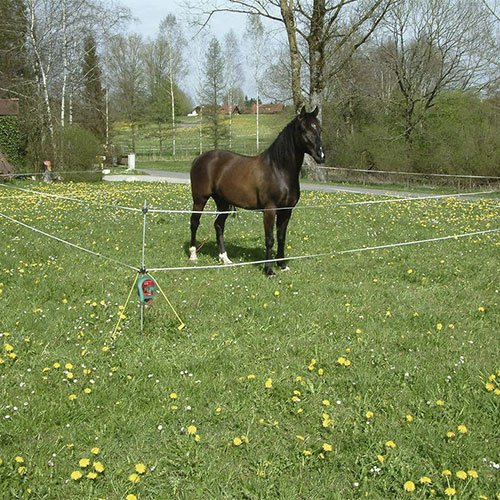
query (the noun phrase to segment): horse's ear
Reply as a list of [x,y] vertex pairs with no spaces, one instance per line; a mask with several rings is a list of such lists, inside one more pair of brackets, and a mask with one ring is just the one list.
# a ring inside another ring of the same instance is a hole
[[312,113],[314,117],[317,117],[319,112],[319,110],[318,106],[316,106]]
[[305,105],[304,105],[301,110],[299,114],[299,117],[302,118],[306,115],[306,109]]

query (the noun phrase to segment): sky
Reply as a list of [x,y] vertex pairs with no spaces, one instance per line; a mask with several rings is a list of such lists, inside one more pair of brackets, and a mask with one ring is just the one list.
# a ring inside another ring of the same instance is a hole
[[[144,37],[154,38],[157,33],[160,21],[170,13],[174,13],[181,22],[185,15],[185,10],[182,8],[183,0],[119,0],[120,4],[129,8],[133,17],[138,19],[129,24],[128,31],[140,33]],[[225,33],[232,29],[238,37],[243,34],[246,28],[246,16],[241,14],[219,13],[212,17],[210,24],[210,31],[214,36],[215,34],[221,43]],[[185,83],[187,87],[186,90],[196,102],[196,90],[195,75],[191,74],[186,79]],[[250,96],[255,96],[255,87],[250,77],[246,76],[242,86],[243,91]],[[201,54],[205,47],[200,47],[201,42],[196,39],[191,44],[194,44],[192,54]],[[240,50],[243,52],[245,48],[240,45]]]
[[[146,37],[150,36],[154,37],[157,32],[160,21],[167,15],[171,13],[175,14],[178,19],[182,19],[185,13],[182,7],[183,3],[182,0],[120,0],[120,3],[131,10],[132,16],[139,19],[129,25],[129,31],[136,31]],[[212,18],[210,27],[212,32],[216,34],[221,39],[224,34],[232,28],[236,31],[245,31],[246,20],[244,15],[225,13],[219,13]]]

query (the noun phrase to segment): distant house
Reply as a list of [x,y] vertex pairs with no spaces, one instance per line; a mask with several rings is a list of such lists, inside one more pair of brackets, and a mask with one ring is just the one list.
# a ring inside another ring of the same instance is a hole
[[199,115],[201,113],[201,109],[202,109],[200,105],[199,105],[195,107],[190,111],[187,116],[191,117],[195,117]]
[[225,105],[220,108],[220,112],[224,114],[238,114],[238,115],[242,114],[242,112],[239,107],[238,105],[234,105],[230,106],[229,105]]
[[[259,113],[266,114],[276,114],[281,113],[284,109],[284,104],[282,103],[270,103],[266,104],[260,104],[259,107]],[[252,113],[255,114],[257,113],[257,104],[253,102],[252,109]]]

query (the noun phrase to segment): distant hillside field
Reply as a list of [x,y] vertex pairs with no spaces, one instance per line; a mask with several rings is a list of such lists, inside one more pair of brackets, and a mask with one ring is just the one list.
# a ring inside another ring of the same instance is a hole
[[[156,124],[148,123],[137,126],[135,142],[135,149],[133,145],[133,133],[131,124],[119,122],[113,127],[113,141],[119,153],[124,154],[135,151],[139,160],[173,160],[172,131],[169,124],[162,124],[161,128]],[[205,120],[200,128],[200,117],[178,116],[176,126],[176,159],[190,159],[204,151],[213,149],[213,145],[207,130]],[[227,115],[222,118],[224,134],[218,148],[227,149],[244,154],[252,155],[257,153],[256,136],[256,115],[247,114],[242,115],[233,115],[231,124]],[[259,119],[259,152],[269,146],[283,128],[294,117],[292,109],[276,114],[260,114]]]

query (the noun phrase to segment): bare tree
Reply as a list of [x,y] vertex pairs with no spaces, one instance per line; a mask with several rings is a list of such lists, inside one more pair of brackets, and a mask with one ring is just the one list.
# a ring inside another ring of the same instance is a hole
[[[294,0],[227,0],[223,3],[207,2],[203,4],[189,5],[190,11],[199,13],[205,24],[218,12],[236,12],[257,15],[282,24],[285,29],[289,49],[291,90],[294,104],[298,111],[303,104],[305,92],[310,103],[321,108],[323,92],[328,81],[356,49],[366,41],[376,28],[392,4],[399,0],[313,0],[301,3]],[[302,62],[306,67],[309,80],[307,87],[302,84],[303,77]],[[331,56],[327,72],[327,52]],[[331,61],[336,58],[335,65]]]
[[260,17],[255,14],[249,14],[247,21],[246,33],[250,41],[250,59],[252,67],[256,93],[256,108],[255,112],[256,116],[256,151],[259,152],[260,148],[260,129],[259,125],[260,107],[260,100],[262,81],[263,76],[265,40],[265,31]]
[[117,108],[122,115],[129,121],[132,129],[132,148],[135,152],[137,127],[144,112],[145,87],[144,66],[144,44],[141,36],[137,34],[129,34],[128,36],[118,35],[109,45],[107,57],[107,67],[112,90]]
[[232,150],[232,120],[237,94],[242,91],[240,90],[243,82],[243,75],[241,65],[241,57],[238,40],[233,30],[231,30],[224,36],[224,44],[223,55],[225,62],[225,78],[227,87],[226,100],[228,109],[229,121],[229,149]]
[[62,159],[59,154],[55,131],[57,108],[56,99],[60,102],[59,111],[59,124],[63,128],[68,118],[68,94],[71,102],[72,92],[82,87],[81,65],[84,49],[82,33],[88,32],[89,26],[95,26],[101,40],[106,36],[112,36],[118,26],[129,17],[127,10],[113,4],[105,6],[98,0],[26,0],[25,11],[27,22],[27,53],[30,59],[34,79],[43,103],[45,127],[48,131],[51,152],[51,156],[60,163]]
[[428,110],[434,106],[436,99],[444,90],[453,88],[464,90],[474,88],[478,89],[487,84],[492,64],[497,60],[499,50],[498,43],[495,39],[491,16],[482,1],[475,0],[405,0],[390,12],[383,24],[383,38],[381,47],[384,63],[394,75],[399,93],[402,98],[401,105],[405,141],[410,147],[415,128],[424,118]]
[[173,156],[176,157],[176,131],[175,108],[175,86],[179,84],[179,81],[182,77],[184,72],[183,51],[185,44],[185,40],[180,27],[174,15],[168,15],[160,24],[160,37],[166,41],[167,45],[167,71],[169,87],[171,110],[172,149]]

